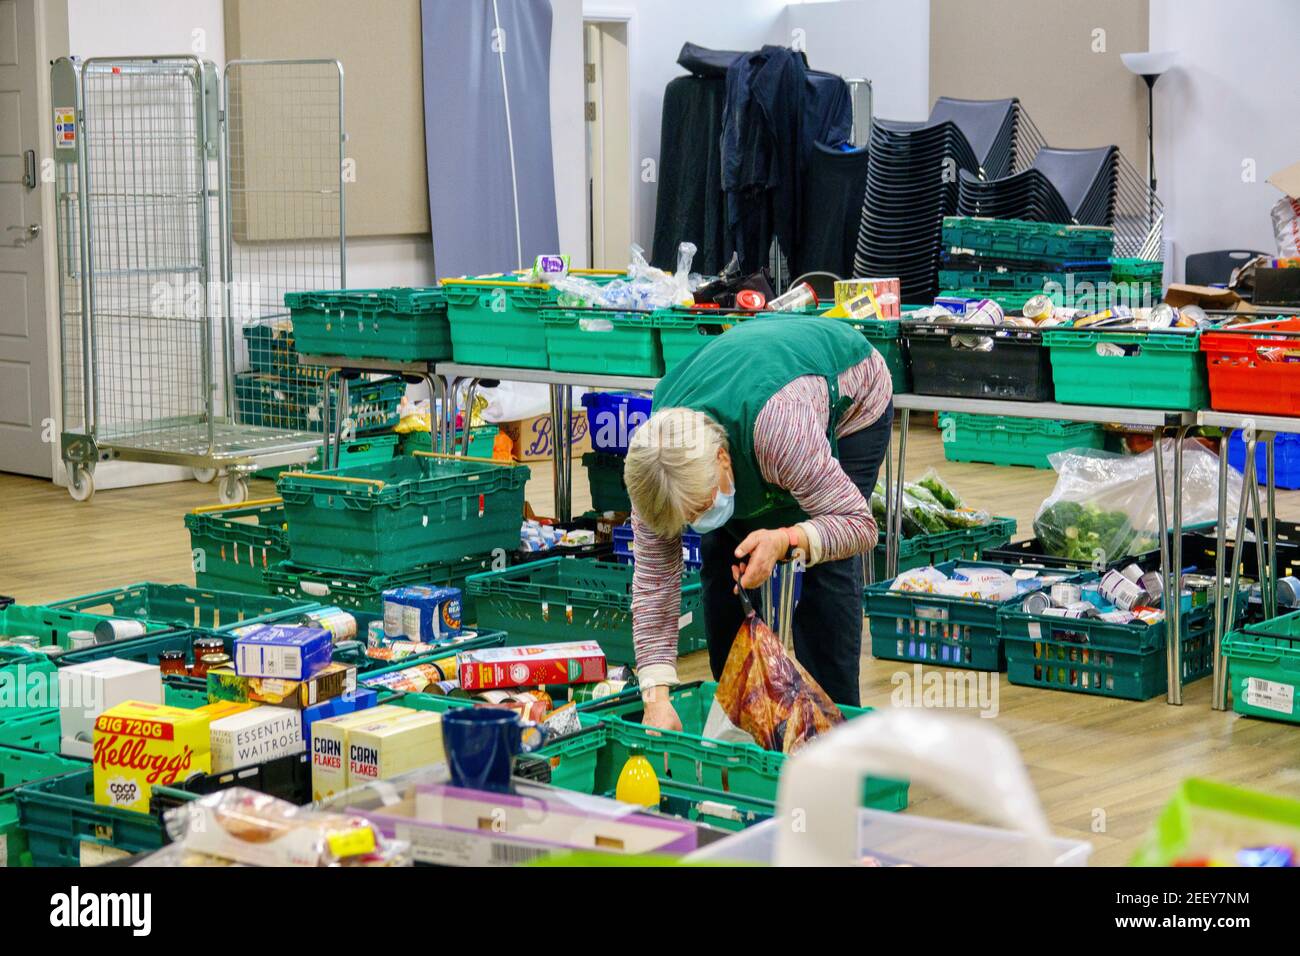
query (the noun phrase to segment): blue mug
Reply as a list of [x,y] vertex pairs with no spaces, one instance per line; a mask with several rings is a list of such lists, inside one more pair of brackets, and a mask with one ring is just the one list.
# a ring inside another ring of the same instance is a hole
[[486,707],[457,707],[442,714],[442,734],[453,786],[504,793],[509,792],[514,760],[521,753],[531,752],[543,746],[547,735],[541,727],[524,724],[514,712],[505,709]]

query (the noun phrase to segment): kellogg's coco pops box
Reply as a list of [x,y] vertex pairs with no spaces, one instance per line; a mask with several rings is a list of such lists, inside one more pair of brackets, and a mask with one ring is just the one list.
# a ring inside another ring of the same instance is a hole
[[197,772],[207,773],[210,769],[210,744],[209,715],[196,711],[137,701],[127,701],[103,712],[96,720],[93,741],[93,773],[95,801],[100,804],[142,812],[148,812],[151,791],[154,785],[172,785]]

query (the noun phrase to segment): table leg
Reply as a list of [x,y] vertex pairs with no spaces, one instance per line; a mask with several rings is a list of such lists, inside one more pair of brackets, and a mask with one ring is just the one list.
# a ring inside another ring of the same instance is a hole
[[[470,442],[470,435],[472,427],[474,405],[478,386],[478,379],[471,379],[466,390],[466,397],[464,419],[462,434],[464,449],[460,454],[468,455]],[[452,453],[456,455],[456,442],[453,436]]]
[[[884,520],[883,527],[878,527],[878,540],[885,543],[885,558],[884,569],[886,580],[889,576],[889,569],[892,565],[892,557],[896,543],[893,533],[893,458],[894,450],[893,431],[892,425],[888,437],[885,460],[884,501]],[[868,582],[875,583],[874,554],[872,554],[867,565]]]
[[1256,455],[1257,455],[1259,437],[1253,437],[1247,444],[1247,452],[1251,461],[1256,463],[1247,486],[1249,493],[1256,545],[1258,573],[1264,615],[1266,619],[1272,617],[1274,605],[1271,599],[1271,586],[1267,571],[1269,564],[1267,554],[1268,539],[1259,491]]
[[329,399],[331,378],[337,374],[338,370],[331,368],[326,368],[322,383],[322,403],[321,414],[322,434],[320,460],[326,469],[332,468],[331,447],[331,403]]
[[552,461],[555,518],[560,522],[569,522],[572,517],[572,497],[571,493],[572,477],[571,430],[572,388],[567,385],[550,385],[553,454]]
[[1275,474],[1275,434],[1269,433],[1266,437],[1266,488],[1268,519],[1268,574],[1270,597],[1266,613],[1270,618],[1276,615],[1278,598],[1277,553],[1276,485]]
[[[1242,560],[1242,553],[1249,500],[1248,489],[1250,482],[1254,481],[1254,465],[1253,450],[1248,450],[1242,474],[1242,486],[1236,514],[1236,528],[1234,538],[1234,559],[1230,574],[1224,625],[1225,633],[1235,625]],[[1226,663],[1221,662],[1219,686],[1214,689],[1215,700],[1226,710],[1227,672]]]
[[1153,431],[1153,452],[1156,489],[1157,523],[1161,569],[1166,611],[1166,632],[1168,636],[1166,645],[1167,704],[1176,703],[1174,688],[1178,683],[1174,669],[1174,647],[1177,643],[1176,632],[1172,631],[1173,622],[1170,618],[1172,605],[1178,600],[1177,591],[1170,588],[1172,561],[1170,544],[1163,443],[1165,431],[1163,427],[1156,427]]
[[1228,472],[1227,439],[1224,439],[1220,451],[1218,467],[1215,581],[1213,592],[1215,598],[1213,644],[1212,696],[1211,705],[1213,710],[1224,710],[1223,678],[1225,667],[1221,652],[1224,629],[1224,602],[1226,595],[1223,587],[1226,559],[1227,504]]
[[1182,705],[1182,657],[1181,598],[1182,554],[1183,478],[1184,442],[1188,431],[1188,427],[1179,427],[1175,433],[1171,544],[1171,578],[1172,590],[1165,593],[1174,595],[1172,603],[1166,603],[1166,615],[1169,625],[1170,668],[1175,678],[1171,686],[1173,693],[1169,702],[1176,705]]

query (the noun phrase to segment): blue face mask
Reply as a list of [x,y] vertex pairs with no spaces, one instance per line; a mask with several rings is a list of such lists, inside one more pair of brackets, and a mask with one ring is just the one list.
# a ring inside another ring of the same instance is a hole
[[710,508],[691,523],[692,529],[701,535],[718,529],[725,525],[732,517],[734,510],[734,490],[729,493],[723,493],[720,487],[715,494],[714,503]]

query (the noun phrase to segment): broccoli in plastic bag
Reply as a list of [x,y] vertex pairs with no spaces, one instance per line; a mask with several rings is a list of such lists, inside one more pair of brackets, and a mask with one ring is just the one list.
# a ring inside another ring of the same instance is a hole
[[[1055,453],[1048,457],[1059,478],[1051,495],[1042,503],[1033,525],[1045,553],[1081,562],[1100,563],[1149,552],[1159,547],[1154,450],[1130,457],[1089,449],[1080,449]],[[1216,521],[1218,457],[1198,441],[1184,443],[1183,468],[1183,526]],[[1166,507],[1172,508],[1174,446],[1171,439],[1164,446]],[[1230,470],[1228,501],[1237,501],[1240,494],[1241,475]]]

